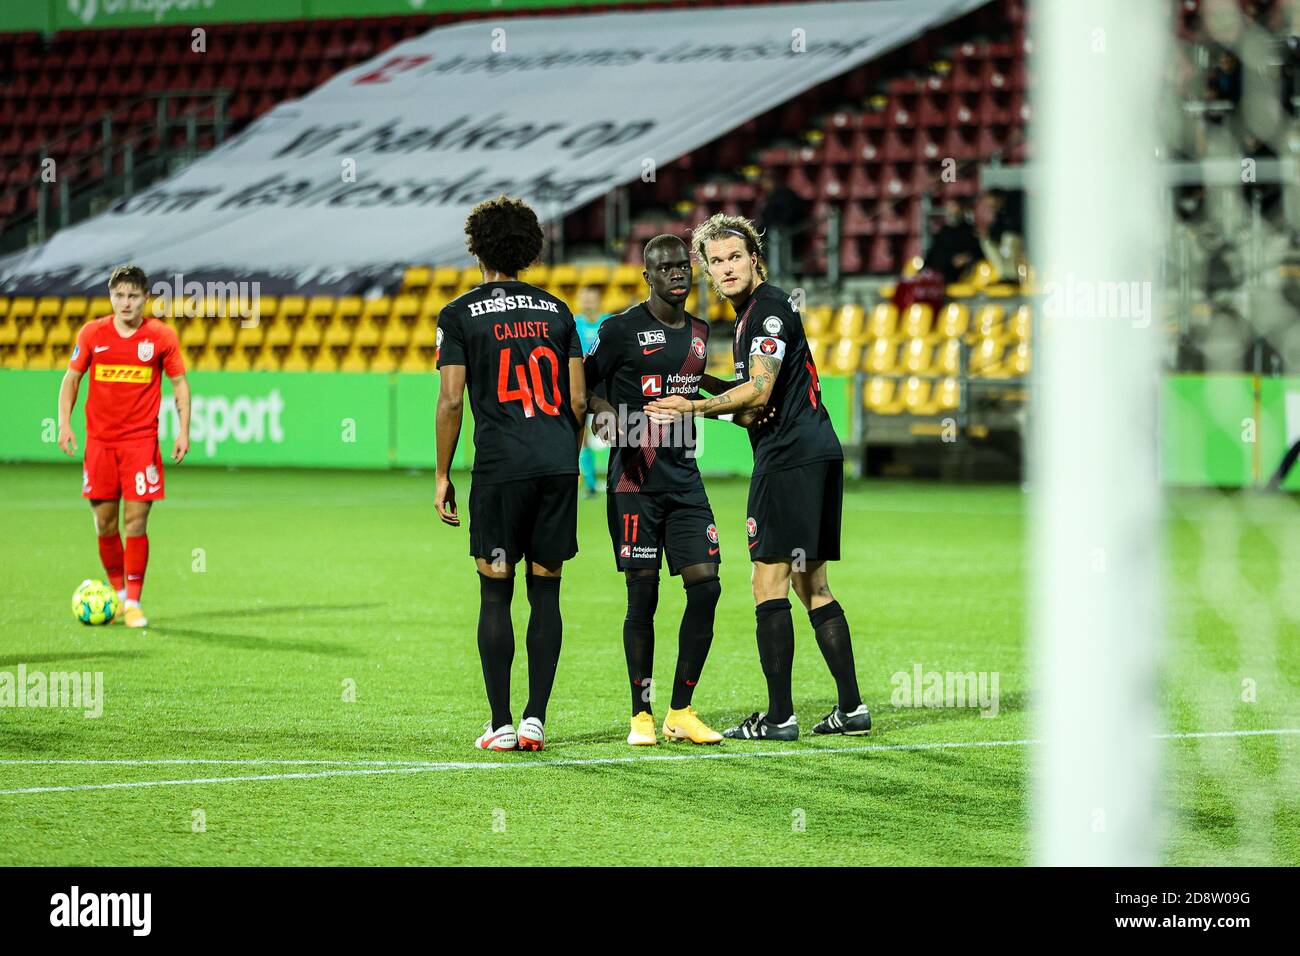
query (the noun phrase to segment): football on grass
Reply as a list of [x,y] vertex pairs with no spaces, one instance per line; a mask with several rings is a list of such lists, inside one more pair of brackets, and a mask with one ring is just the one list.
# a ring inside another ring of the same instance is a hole
[[101,625],[110,623],[121,611],[121,603],[117,593],[110,585],[98,580],[87,579],[80,584],[75,591],[72,600],[73,615],[84,624]]

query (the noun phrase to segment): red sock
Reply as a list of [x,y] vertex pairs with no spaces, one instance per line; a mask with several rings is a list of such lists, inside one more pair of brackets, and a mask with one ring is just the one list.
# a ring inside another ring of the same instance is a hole
[[124,587],[124,552],[121,538],[117,532],[110,535],[98,536],[99,553],[110,584],[114,590],[121,591]]
[[148,561],[148,535],[128,536],[125,540],[125,561],[127,601],[138,601],[142,590],[145,572]]

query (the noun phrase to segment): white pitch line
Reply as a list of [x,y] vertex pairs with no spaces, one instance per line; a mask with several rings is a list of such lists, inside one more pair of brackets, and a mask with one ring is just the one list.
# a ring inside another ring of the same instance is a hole
[[[589,766],[718,759],[770,758],[832,754],[913,751],[1027,746],[1039,743],[1036,739],[926,743],[744,752],[711,751],[691,754],[627,757],[467,762],[454,761],[419,763],[400,766],[369,766],[359,769],[153,781],[140,781],[24,788],[0,790],[0,796],[243,782],[258,782],[466,770],[517,769],[568,766]],[[1300,734],[1300,728],[1181,733],[1157,735],[1162,739],[1191,739],[1211,737],[1275,736]],[[294,765],[295,761],[250,760],[244,764]],[[72,763],[93,764],[93,761],[47,761],[51,764]],[[217,763],[221,761],[178,760],[174,763]],[[40,763],[36,761],[4,761],[4,763]],[[107,765],[117,765],[122,761],[101,761]],[[304,761],[301,763],[330,763],[330,761]],[[142,765],[156,762],[138,761]]]

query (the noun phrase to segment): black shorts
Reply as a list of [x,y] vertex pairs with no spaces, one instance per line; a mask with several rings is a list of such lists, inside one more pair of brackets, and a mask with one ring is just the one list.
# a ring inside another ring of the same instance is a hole
[[609,529],[617,567],[621,571],[636,569],[658,569],[666,550],[670,574],[677,575],[685,568],[697,564],[720,564],[718,533],[712,510],[703,485],[678,491],[609,493],[606,498]]
[[800,466],[752,477],[749,490],[746,529],[751,560],[778,561],[829,561],[839,560],[843,493],[843,461],[838,459]]
[[572,558],[578,551],[576,534],[578,481],[576,474],[540,477],[482,485],[472,481],[469,499],[469,519],[470,555],[492,562],[502,560],[512,566],[524,557],[541,564],[552,564]]

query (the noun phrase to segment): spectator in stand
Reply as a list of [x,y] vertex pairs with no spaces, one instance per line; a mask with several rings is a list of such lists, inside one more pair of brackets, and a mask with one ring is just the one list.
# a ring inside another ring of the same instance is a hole
[[1023,194],[1019,192],[1006,192],[1002,190],[992,190],[983,194],[977,199],[974,217],[974,227],[985,259],[992,265],[1001,281],[1022,283],[1025,264],[1023,232]]
[[801,246],[801,234],[807,226],[809,211],[808,203],[793,190],[778,179],[770,168],[764,168],[760,180],[762,192],[755,224],[764,239],[769,253],[768,264],[773,274],[792,274],[797,245]]
[[981,243],[960,199],[954,197],[946,200],[943,205],[944,221],[934,234],[925,261],[925,268],[935,269],[942,274],[946,283],[951,284],[959,281],[964,272],[982,257]]

